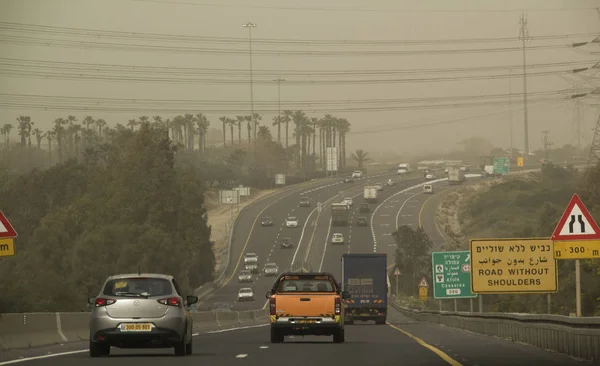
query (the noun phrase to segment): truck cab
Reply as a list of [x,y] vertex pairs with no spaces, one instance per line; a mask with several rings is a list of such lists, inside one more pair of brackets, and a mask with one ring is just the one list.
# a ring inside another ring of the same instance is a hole
[[266,297],[269,301],[271,343],[280,343],[284,341],[284,337],[290,335],[304,335],[333,336],[334,343],[341,343],[345,341],[344,326],[344,314],[342,308],[343,300],[350,299],[350,293],[342,291],[336,279],[330,273],[288,273],[281,274],[274,283],[272,289],[266,293]]

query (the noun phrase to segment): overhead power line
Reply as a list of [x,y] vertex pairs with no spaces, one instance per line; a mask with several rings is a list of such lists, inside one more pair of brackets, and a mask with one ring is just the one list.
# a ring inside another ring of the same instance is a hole
[[[178,34],[150,33],[89,29],[30,24],[0,21],[0,31],[15,32],[21,36],[23,32],[34,33],[42,33],[46,35],[55,35],[73,37],[77,36],[101,38],[109,38],[123,40],[141,40],[177,42],[198,43],[239,44],[244,45],[248,42],[246,38],[238,37],[227,37],[197,36]],[[506,42],[516,42],[516,37],[476,38],[444,39],[414,40],[406,39],[378,39],[356,40],[314,39],[287,39],[259,38],[253,37],[253,44],[260,45],[268,45],[319,46],[368,46],[381,45],[385,46],[398,45],[430,45],[455,44]],[[595,37],[598,33],[574,33],[572,34],[553,34],[530,37],[534,41],[555,40],[561,40],[575,38]]]
[[[200,47],[165,45],[155,45],[93,41],[87,40],[67,40],[37,37],[32,37],[9,35],[0,35],[0,43],[16,44],[17,45],[50,46],[68,48],[131,51],[176,53],[187,54],[201,54],[210,55],[229,54],[234,55],[247,54],[247,50],[243,48]],[[511,47],[481,48],[455,49],[402,50],[303,50],[253,49],[253,55],[260,56],[308,56],[312,57],[343,56],[398,56],[421,55],[462,54],[493,53],[522,51],[520,46]],[[535,51],[557,49],[572,49],[571,45],[549,45],[529,46],[528,50]]]
[[212,8],[229,8],[264,9],[294,11],[343,12],[352,12],[393,13],[490,13],[519,13],[524,11],[531,12],[566,12],[571,11],[575,12],[584,11],[591,11],[597,8],[591,7],[579,8],[575,7],[549,8],[532,8],[504,9],[496,8],[475,10],[475,9],[416,9],[379,8],[333,7],[317,7],[281,6],[254,4],[250,5],[236,4],[231,4],[200,2],[186,1],[182,0],[178,1],[154,0],[131,0],[135,2],[176,5],[187,5]]

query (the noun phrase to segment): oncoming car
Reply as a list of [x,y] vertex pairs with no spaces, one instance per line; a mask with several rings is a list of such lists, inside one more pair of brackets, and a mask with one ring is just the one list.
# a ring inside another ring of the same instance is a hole
[[285,224],[286,228],[297,228],[298,226],[298,219],[295,217],[288,217],[286,220]]
[[153,274],[124,274],[109,277],[105,282],[98,296],[88,298],[88,302],[93,305],[90,320],[90,330],[89,353],[91,357],[109,356],[111,347],[126,348],[167,348],[174,347],[175,355],[180,356],[190,355],[192,351],[192,341],[193,319],[190,314],[188,307],[198,301],[197,296],[184,296],[176,280],[171,275]]
[[334,233],[332,236],[332,243],[335,244],[342,244],[344,243],[344,239],[343,234],[339,233]]

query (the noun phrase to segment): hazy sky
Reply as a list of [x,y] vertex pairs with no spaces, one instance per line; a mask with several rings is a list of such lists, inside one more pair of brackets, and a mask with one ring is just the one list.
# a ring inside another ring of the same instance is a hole
[[[86,41],[92,43],[84,48],[28,45],[14,39],[21,33],[0,28],[1,58],[98,64],[186,68],[248,70],[247,44],[232,38],[246,38],[249,32],[240,25],[250,21],[259,25],[253,29],[256,109],[277,110],[277,83],[265,83],[279,76],[289,81],[281,85],[282,109],[320,110],[310,116],[324,115],[326,109],[363,109],[359,111],[331,111],[333,115],[345,117],[351,122],[353,132],[348,137],[348,150],[363,148],[370,151],[411,152],[452,148],[463,138],[480,135],[505,148],[509,145],[508,103],[486,105],[471,97],[509,93],[509,79],[497,75],[508,75],[509,67],[522,65],[522,52],[515,51],[438,54],[439,50],[519,47],[519,18],[523,9],[527,11],[529,37],[527,63],[534,66],[529,69],[528,87],[532,99],[555,99],[529,105],[530,145],[532,150],[541,147],[541,130],[550,130],[550,138],[558,145],[575,142],[574,102],[560,99],[571,93],[538,93],[581,88],[589,90],[598,85],[600,76],[589,72],[575,76],[565,73],[574,68],[591,66],[599,61],[600,44],[577,49],[566,47],[573,42],[590,41],[600,32],[600,0],[537,0],[407,1],[401,0],[345,1],[323,0],[318,1],[260,0],[252,1],[208,0],[0,0],[0,21],[49,26],[111,31],[230,38],[234,43],[178,42],[153,39],[133,40],[128,38],[106,39],[92,35],[85,38],[44,33],[25,33],[27,37]],[[121,99],[129,106],[137,99],[215,101],[214,106],[204,103],[196,110],[250,109],[247,75],[217,75],[193,76],[204,80],[192,83],[175,83],[170,80],[149,83],[6,76],[21,69],[0,64],[0,93]],[[87,113],[113,124],[142,115],[153,116],[158,112],[127,113],[10,109],[0,106],[1,123],[13,123],[17,115],[30,115],[38,128],[50,128],[53,119],[73,114],[81,120]],[[340,80],[331,76],[306,76],[278,70],[340,71],[345,70],[392,70],[404,72],[370,76],[346,75],[343,80],[369,79],[370,83],[327,84],[322,80]],[[585,98],[582,110],[584,142],[589,143],[598,110],[588,104],[600,99]],[[514,96],[513,101],[514,144],[518,149],[523,147],[522,96]],[[156,46],[158,52],[105,49],[96,49],[97,41]],[[424,44],[391,43],[384,45],[343,46],[342,40],[393,40],[398,41],[435,40]],[[266,44],[263,39],[310,40],[338,40],[330,45]],[[522,69],[516,67],[511,84],[513,93],[522,93]],[[443,71],[483,66],[507,67],[469,73]],[[509,39],[503,42],[441,42],[446,39]],[[437,96],[441,104],[475,102],[477,106],[454,108],[435,106]],[[237,113],[208,113],[213,126],[220,128],[219,116],[227,114],[234,118]],[[432,104],[430,108],[406,109],[408,98],[419,99],[418,105]],[[331,56],[310,56],[307,51],[353,52]],[[226,79],[239,81],[232,85],[207,83],[206,79]],[[585,34],[577,37],[540,39],[534,37]],[[238,49],[238,54],[215,54],[215,50]],[[264,50],[287,52],[281,55],[259,55]],[[393,79],[421,79],[413,82],[388,82]],[[266,113],[264,119],[270,126],[273,113]],[[534,65],[559,63],[553,67],[539,67]],[[442,82],[431,82],[431,78],[447,78]],[[196,48],[210,49],[206,52],[191,52]],[[223,102],[234,102],[234,106],[223,107]],[[290,55],[289,51],[300,51],[302,55]],[[168,53],[164,47],[179,48]],[[356,54],[369,50],[375,51],[366,55]],[[322,102],[338,101],[334,106]],[[3,97],[1,103],[15,98]],[[395,101],[373,103],[383,99]],[[176,113],[159,113],[167,117]],[[370,106],[378,110],[365,111]],[[405,54],[417,50],[425,52]]]

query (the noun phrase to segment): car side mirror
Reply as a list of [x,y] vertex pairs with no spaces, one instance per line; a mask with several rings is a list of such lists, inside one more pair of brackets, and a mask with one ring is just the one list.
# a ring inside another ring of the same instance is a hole
[[186,301],[187,305],[188,306],[192,305],[198,302],[198,297],[196,296],[190,295],[186,297]]
[[95,304],[95,301],[96,297],[94,296],[90,296],[92,297],[88,297],[87,302],[88,300],[88,304],[93,305]]
[[342,299],[346,300],[347,299],[351,298],[351,294],[347,291],[342,291]]
[[265,295],[266,298],[269,299],[270,299],[271,295],[272,297],[272,293],[271,291],[267,291]]

